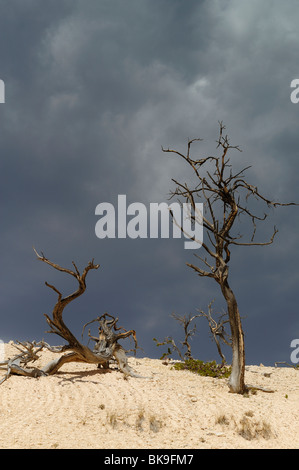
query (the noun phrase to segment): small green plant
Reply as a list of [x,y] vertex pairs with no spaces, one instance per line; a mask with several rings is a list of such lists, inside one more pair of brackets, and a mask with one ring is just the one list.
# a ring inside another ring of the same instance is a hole
[[231,367],[221,364],[217,364],[216,361],[205,362],[200,360],[194,359],[188,359],[183,362],[181,362],[174,364],[173,368],[177,370],[188,370],[194,373],[196,373],[202,376],[206,376],[218,378],[228,378],[231,373]]

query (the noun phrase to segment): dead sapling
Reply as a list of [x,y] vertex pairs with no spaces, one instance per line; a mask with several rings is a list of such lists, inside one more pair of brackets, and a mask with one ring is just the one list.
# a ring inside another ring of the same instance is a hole
[[217,350],[222,360],[222,365],[226,365],[226,359],[222,350],[222,343],[232,348],[232,342],[231,338],[225,329],[225,325],[230,323],[229,322],[228,316],[227,312],[221,313],[217,313],[218,317],[217,321],[212,315],[213,314],[212,309],[212,305],[214,301],[211,301],[208,306],[208,314],[202,310],[197,310],[201,313],[198,315],[207,319],[210,330],[212,337],[216,344]]
[[171,316],[173,318],[182,325],[184,332],[184,340],[180,341],[181,347],[178,346],[172,336],[165,337],[163,341],[159,341],[155,338],[153,338],[157,346],[161,346],[168,345],[168,350],[161,357],[161,359],[168,358],[175,352],[179,357],[183,362],[189,359],[193,359],[191,351],[191,346],[190,341],[192,337],[196,334],[196,323],[191,329],[190,327],[191,323],[197,318],[201,316],[200,314],[192,315],[191,314],[182,316],[172,313]]

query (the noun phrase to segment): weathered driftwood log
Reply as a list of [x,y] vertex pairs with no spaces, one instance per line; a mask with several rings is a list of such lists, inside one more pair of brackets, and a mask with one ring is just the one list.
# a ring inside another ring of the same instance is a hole
[[[120,370],[126,375],[134,377],[139,377],[128,364],[126,353],[125,349],[117,342],[121,339],[123,339],[133,336],[135,344],[135,351],[137,347],[136,335],[134,330],[127,331],[123,328],[117,326],[118,319],[106,313],[89,322],[84,325],[83,332],[86,326],[94,322],[98,322],[99,326],[99,333],[98,337],[91,336],[89,331],[89,336],[95,343],[93,350],[79,342],[66,325],[63,320],[63,310],[70,302],[84,293],[86,289],[86,276],[90,270],[99,268],[99,264],[94,264],[93,260],[86,266],[81,274],[73,261],[74,270],[63,268],[47,259],[43,253],[39,254],[34,250],[38,259],[48,264],[58,270],[66,273],[74,277],[78,283],[78,289],[67,297],[63,297],[60,291],[55,287],[47,283],[45,284],[57,293],[58,297],[52,313],[52,318],[45,314],[47,322],[51,329],[47,333],[53,333],[58,335],[68,343],[66,345],[53,347],[43,341],[37,342],[18,342],[16,346],[19,352],[16,356],[6,361],[0,363],[0,369],[5,369],[7,373],[0,383],[4,382],[11,374],[23,375],[33,377],[55,374],[65,363],[72,362],[80,362],[96,364],[97,366],[108,367],[110,361],[116,361]],[[68,352],[40,369],[33,367],[28,367],[27,364],[38,359],[38,353],[44,348],[56,353]]]

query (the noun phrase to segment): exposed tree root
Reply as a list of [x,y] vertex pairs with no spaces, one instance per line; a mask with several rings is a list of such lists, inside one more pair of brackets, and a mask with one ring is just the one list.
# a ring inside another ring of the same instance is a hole
[[273,393],[276,391],[268,388],[267,388],[259,386],[254,385],[246,384],[246,388],[248,391],[251,390],[258,390],[268,393]]

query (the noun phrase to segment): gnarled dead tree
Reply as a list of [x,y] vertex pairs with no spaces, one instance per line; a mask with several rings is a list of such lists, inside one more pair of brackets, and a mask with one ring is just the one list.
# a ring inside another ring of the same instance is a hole
[[[88,324],[98,321],[99,327],[99,333],[98,337],[89,336],[95,343],[93,350],[78,341],[63,321],[63,313],[64,309],[69,303],[83,294],[86,289],[86,277],[89,271],[100,268],[98,264],[94,264],[93,260],[86,266],[81,274],[73,261],[74,270],[64,268],[52,262],[45,257],[43,253],[40,255],[34,250],[39,260],[48,264],[57,270],[68,274],[74,277],[78,283],[78,287],[76,291],[64,298],[60,291],[51,284],[44,283],[50,288],[59,296],[53,310],[51,319],[49,315],[45,314],[46,320],[51,329],[46,333],[52,333],[57,335],[65,340],[67,344],[53,347],[44,341],[36,342],[18,342],[16,347],[20,351],[17,355],[10,359],[0,363],[1,369],[5,369],[7,372],[0,384],[8,378],[11,374],[15,374],[35,377],[54,374],[61,368],[63,364],[71,362],[81,362],[90,363],[100,366],[107,367],[110,361],[116,361],[121,371],[126,375],[136,377],[140,377],[129,367],[125,349],[117,341],[133,336],[136,347],[138,347],[134,329],[127,331],[123,328],[117,326],[118,319],[106,313],[87,323],[84,327]],[[39,352],[44,348],[56,353],[67,353],[52,361],[41,369],[33,367],[29,367],[28,364],[37,360]]]
[[[243,394],[246,390],[244,379],[245,367],[245,352],[243,331],[236,297],[228,281],[231,252],[231,246],[263,246],[272,244],[277,233],[276,227],[267,242],[255,242],[257,222],[265,221],[267,214],[261,214],[256,213],[253,205],[249,206],[249,201],[254,198],[258,203],[263,203],[270,208],[275,208],[279,206],[298,205],[293,203],[285,203],[275,202],[263,196],[259,191],[257,187],[247,182],[243,174],[249,167],[233,173],[228,155],[231,150],[241,151],[238,146],[232,146],[229,142],[228,136],[224,134],[225,126],[220,122],[220,129],[217,146],[220,150],[220,156],[209,156],[200,158],[191,156],[191,148],[194,143],[203,139],[193,139],[188,141],[186,155],[176,150],[162,148],[163,152],[175,154],[184,160],[190,167],[196,182],[192,187],[185,183],[172,179],[177,188],[171,193],[172,197],[177,196],[190,204],[192,211],[190,216],[194,223],[202,224],[205,231],[205,240],[200,244],[206,256],[196,256],[202,265],[187,263],[200,277],[208,277],[214,279],[220,287],[221,291],[226,302],[231,331],[233,356],[232,361],[232,370],[229,382],[229,387],[232,392]],[[240,218],[248,219],[252,224],[252,235],[249,241],[241,241],[241,236],[234,231]],[[199,215],[196,206],[196,201],[204,203],[204,216]],[[193,236],[189,234],[181,227],[184,235],[194,240]]]

